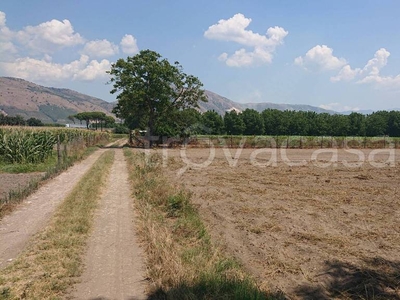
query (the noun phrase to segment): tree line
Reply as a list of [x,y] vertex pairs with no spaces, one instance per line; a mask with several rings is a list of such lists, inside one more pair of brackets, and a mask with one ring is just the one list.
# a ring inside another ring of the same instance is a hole
[[198,110],[200,101],[207,101],[201,82],[198,78],[183,72],[183,67],[177,62],[171,64],[158,53],[150,50],[143,50],[135,56],[119,60],[111,66],[111,70],[106,72],[111,76],[110,82],[113,86],[111,94],[117,93],[118,102],[113,111],[118,117],[124,120],[124,124],[130,129],[146,129],[148,135],[163,137],[179,136],[184,137],[193,134],[228,135],[254,135],[329,136],[400,136],[400,111],[380,111],[367,115],[354,112],[349,115],[318,113],[307,111],[298,111],[269,109],[259,112],[253,109],[247,109],[242,112],[231,111],[222,116],[214,111],[208,111],[202,114]]
[[73,115],[68,116],[68,119],[72,121],[75,125],[75,119],[79,121],[82,125],[82,121],[85,121],[87,129],[89,129],[90,124],[94,124],[93,125],[96,130],[100,127],[102,131],[103,127],[111,127],[115,125],[115,120],[112,116],[108,116],[103,112],[93,111],[95,112],[83,112]]
[[[75,125],[76,120],[82,124],[83,120],[85,122],[88,130],[91,124],[97,130],[98,128],[115,127],[115,120],[112,116],[108,116],[104,113],[95,111],[96,112],[83,112],[73,115],[68,116],[68,119],[72,121]],[[0,125],[17,126],[48,126],[48,125],[52,126],[55,124],[45,124],[39,119],[32,117],[26,120],[21,115],[12,116],[0,114]]]
[[26,120],[21,116],[20,115],[12,116],[0,114],[0,126],[42,126],[46,125],[39,119],[33,117]]
[[360,113],[354,112],[348,115],[320,113],[308,111],[294,111],[288,110],[282,111],[275,109],[267,109],[261,112],[261,113],[253,109],[247,109],[242,112],[231,111],[222,116],[214,111],[209,111],[201,113],[194,109],[187,109],[185,110],[177,111],[165,118],[157,121],[154,134],[162,136],[187,136],[193,134],[224,135],[258,135],[279,136],[283,135],[294,136],[385,136],[400,137],[400,111],[379,111],[366,115]]

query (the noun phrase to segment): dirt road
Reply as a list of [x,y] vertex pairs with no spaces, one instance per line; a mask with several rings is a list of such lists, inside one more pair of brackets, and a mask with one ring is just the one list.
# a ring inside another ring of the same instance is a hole
[[94,230],[88,244],[88,250],[84,260],[86,268],[81,283],[76,286],[72,295],[72,299],[146,299],[144,291],[146,286],[144,277],[145,271],[143,263],[141,250],[136,239],[133,224],[134,219],[130,186],[129,186],[127,166],[121,149],[116,149],[115,160],[106,190],[100,202],[100,206],[95,216]]
[[82,177],[91,167],[94,163],[105,150],[99,150],[80,163],[76,164],[52,180],[45,184],[32,194],[22,203],[18,209],[11,214],[4,217],[0,222],[0,269],[6,267],[24,248],[32,235],[38,232],[47,222],[53,214],[56,208],[69,193]]

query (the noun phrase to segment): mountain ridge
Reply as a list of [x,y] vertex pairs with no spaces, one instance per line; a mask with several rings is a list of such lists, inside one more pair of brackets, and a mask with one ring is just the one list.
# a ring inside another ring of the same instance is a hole
[[[100,111],[112,116],[112,110],[117,102],[110,102],[69,89],[64,88],[46,87],[19,78],[7,77],[0,77],[0,113],[11,115],[20,115],[25,118],[37,118],[46,123],[69,123],[68,116],[85,111]],[[209,110],[213,110],[222,115],[227,111],[233,110],[242,111],[248,108],[256,110],[260,112],[266,109],[292,110],[303,111],[313,111],[319,113],[325,113],[334,114],[338,112],[304,104],[283,104],[266,102],[258,103],[239,103],[217,94],[211,91],[204,90],[209,102],[199,102],[199,110],[203,112]]]
[[100,111],[110,115],[114,104],[105,101],[101,99],[89,96],[69,89],[48,87],[42,86],[19,78],[7,77],[0,77],[0,110],[9,115],[20,115],[25,118],[37,118],[47,123],[68,123],[67,117],[72,114],[85,111]]

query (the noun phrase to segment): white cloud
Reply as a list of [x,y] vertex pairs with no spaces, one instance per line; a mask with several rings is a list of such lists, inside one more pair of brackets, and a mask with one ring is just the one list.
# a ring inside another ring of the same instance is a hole
[[96,60],[92,60],[86,67],[75,74],[74,73],[73,79],[81,79],[87,81],[91,81],[99,78],[103,78],[107,76],[106,71],[110,70],[111,66],[111,64],[108,60],[104,59],[100,62]]
[[28,57],[18,59],[13,62],[0,62],[0,67],[7,76],[20,77],[28,80],[44,82],[54,82],[62,80],[71,79],[94,80],[100,78],[107,77],[105,71],[110,69],[111,63],[106,60],[102,60],[100,63],[95,60],[89,61],[89,57],[85,55],[81,55],[80,59],[66,64],[60,64],[49,61],[49,56],[41,60]]
[[400,74],[396,76],[381,76],[380,73],[381,69],[387,65],[388,59],[391,53],[384,48],[382,48],[374,53],[374,58],[370,59],[362,69],[358,68],[352,69],[350,65],[346,65],[342,68],[337,76],[331,77],[331,82],[346,81],[357,80],[356,82],[360,84],[372,84],[379,88],[385,88],[400,89]]
[[0,41],[6,42],[10,42],[13,36],[13,34],[10,30],[6,25],[6,15],[4,12],[0,11]]
[[[0,75],[17,77],[22,78],[43,84],[48,83],[55,83],[70,80],[75,80],[92,81],[98,79],[106,79],[109,75],[105,72],[111,69],[111,62],[106,59],[97,59],[119,54],[120,46],[124,53],[133,54],[138,53],[137,40],[131,35],[125,35],[122,39],[119,46],[105,39],[94,40],[86,42],[85,38],[75,31],[70,21],[68,20],[59,21],[54,19],[50,21],[42,23],[36,26],[27,26],[20,30],[12,31],[6,25],[6,14],[0,10]],[[59,62],[54,60],[52,54],[62,49],[70,46],[70,54],[80,54],[79,58],[75,60],[66,62]]]
[[345,59],[336,57],[333,54],[333,49],[325,45],[317,45],[308,51],[304,57],[298,56],[300,57],[295,58],[294,63],[297,65],[302,66],[307,69],[312,69],[316,68],[324,70],[333,70],[338,69],[342,67],[347,63]]
[[319,107],[323,109],[336,111],[339,112],[348,111],[352,111],[356,112],[360,110],[360,108],[356,107],[346,106],[348,105],[342,105],[341,103],[335,102],[336,103],[322,104]]
[[130,55],[131,55],[135,54],[139,52],[139,49],[137,45],[137,40],[131,35],[125,34],[120,43],[123,53]]
[[6,25],[6,15],[4,12],[0,11],[0,59],[4,61],[7,60],[12,60],[14,54],[18,52],[16,47],[12,42],[12,38],[13,34]]
[[4,12],[0,11],[0,27],[5,27],[6,25],[6,14]]
[[348,82],[354,81],[359,84],[372,84],[379,88],[383,88],[400,89],[400,74],[396,76],[381,76],[380,73],[381,69],[387,65],[390,52],[383,47],[376,51],[373,58],[369,60],[363,68],[351,68],[351,67],[344,58],[340,58],[333,56],[333,49],[328,47],[325,45],[318,45],[308,51],[304,57],[298,56],[300,57],[295,58],[294,63],[308,69],[317,67],[320,69],[328,71],[341,68],[337,75],[330,78],[331,82],[347,81]]
[[83,50],[83,54],[89,55],[91,57],[97,57],[99,58],[112,56],[119,53],[119,47],[105,39],[101,40],[91,41],[87,43],[86,44]]
[[257,63],[272,63],[273,54],[277,46],[281,45],[288,33],[283,28],[278,26],[269,28],[264,36],[247,29],[252,20],[239,13],[227,20],[221,19],[218,23],[211,26],[205,31],[204,36],[209,39],[231,42],[235,42],[239,44],[253,49],[250,51],[243,48],[236,51],[233,55],[229,56],[227,53],[223,53],[219,56],[219,60],[225,61],[228,66],[233,66],[237,67],[253,65]]
[[396,89],[400,89],[400,75],[394,76],[386,76],[374,75],[370,75],[358,81],[357,83],[365,84],[369,83],[374,84],[378,87],[383,88]]
[[363,70],[362,73],[366,73],[372,75],[378,75],[380,71],[383,67],[387,65],[387,61],[390,54],[385,48],[382,48],[377,51],[376,52],[373,59],[369,60]]
[[0,53],[3,53],[1,52],[12,54],[17,53],[17,50],[15,46],[12,42],[4,42],[0,41]]
[[340,71],[337,76],[330,77],[332,82],[337,82],[342,80],[346,81],[350,81],[354,79],[361,71],[362,70],[358,68],[353,70],[354,69],[351,69],[350,65],[345,65]]
[[50,53],[62,48],[83,44],[85,40],[79,33],[75,33],[72,25],[69,20],[60,21],[54,19],[50,21],[42,23],[36,26],[27,26],[22,30],[17,32],[17,40],[28,48],[37,52]]

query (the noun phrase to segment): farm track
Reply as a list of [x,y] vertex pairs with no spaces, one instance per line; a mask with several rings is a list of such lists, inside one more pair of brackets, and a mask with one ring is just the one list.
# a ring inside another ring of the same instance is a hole
[[134,218],[127,166],[122,150],[115,149],[115,160],[111,170],[109,179],[95,216],[94,230],[88,242],[88,249],[84,260],[86,268],[80,282],[72,294],[72,299],[146,299],[145,292],[145,271],[141,250],[136,239],[133,222]]
[[100,149],[83,161],[76,164],[55,178],[49,181],[42,186],[35,192],[26,198],[24,202],[12,213],[4,217],[0,222],[0,270],[4,268],[11,263],[14,258],[17,257],[27,244],[30,238],[41,229],[49,220],[58,206],[71,191],[83,176],[106,150]]

